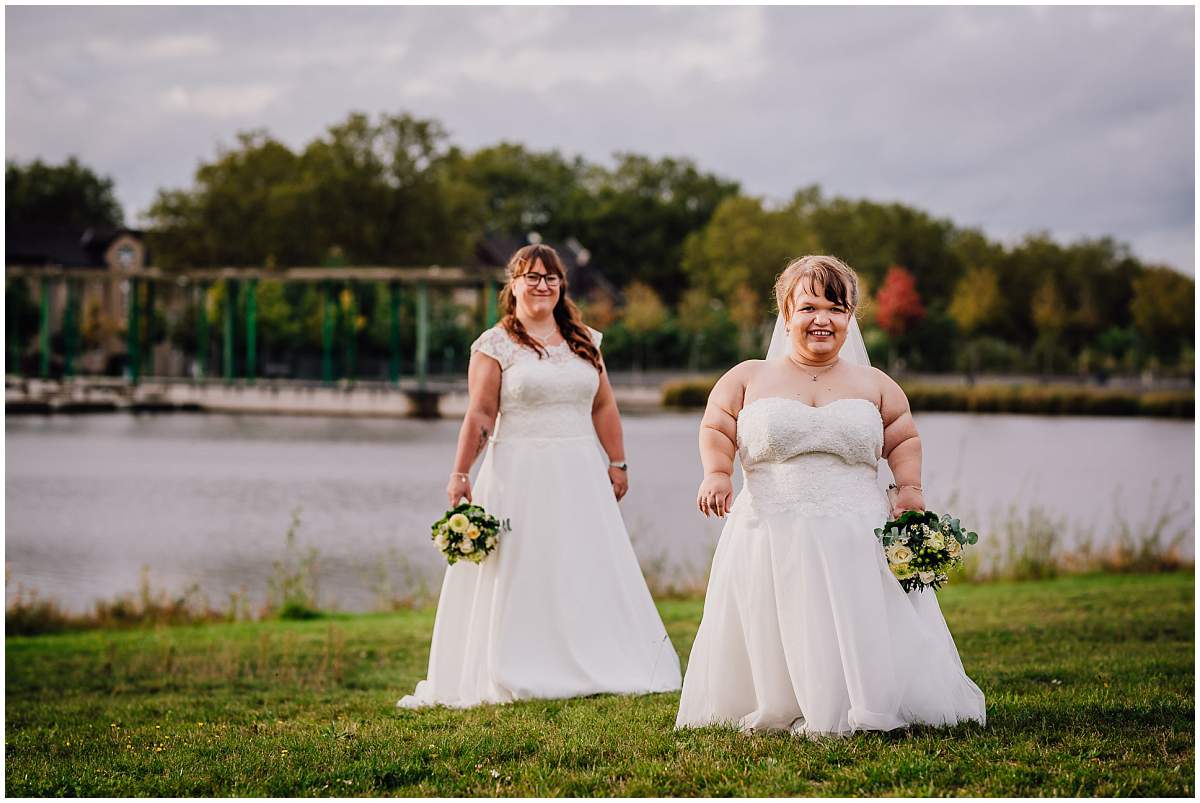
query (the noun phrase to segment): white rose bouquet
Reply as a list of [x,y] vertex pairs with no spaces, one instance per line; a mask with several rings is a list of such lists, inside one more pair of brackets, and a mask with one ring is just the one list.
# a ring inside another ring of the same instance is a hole
[[948,515],[939,515],[931,511],[905,511],[897,519],[888,521],[883,527],[875,530],[876,536],[880,539],[891,570],[906,592],[928,588],[939,589],[948,579],[947,570],[962,563],[964,546],[978,542],[977,533],[964,530],[959,520]]
[[479,564],[496,548],[500,533],[512,529],[508,520],[502,521],[485,511],[482,507],[466,502],[462,502],[449,510],[432,525],[432,539],[438,548],[447,558],[449,565],[463,559]]

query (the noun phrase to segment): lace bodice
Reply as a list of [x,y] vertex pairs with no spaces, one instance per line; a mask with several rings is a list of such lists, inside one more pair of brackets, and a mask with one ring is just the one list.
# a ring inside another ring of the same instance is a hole
[[886,498],[875,481],[883,443],[882,419],[874,403],[864,399],[842,399],[816,408],[791,398],[769,397],[752,402],[741,409],[737,423],[738,452],[745,475],[745,489],[757,509],[787,509],[801,515],[833,515],[847,512],[886,513]]
[[[471,352],[480,351],[497,360],[502,370],[499,416],[493,441],[527,438],[594,437],[595,432],[591,419],[592,404],[599,384],[599,374],[593,366],[570,350],[566,342],[548,347],[545,357],[515,342],[502,327],[495,326],[482,333],[471,346]],[[594,343],[598,348],[602,336],[600,332],[589,329]]]

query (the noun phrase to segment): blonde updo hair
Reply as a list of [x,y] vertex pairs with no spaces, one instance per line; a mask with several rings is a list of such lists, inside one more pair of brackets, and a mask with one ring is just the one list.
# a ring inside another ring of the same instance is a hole
[[849,266],[834,256],[822,255],[808,255],[792,260],[779,276],[775,284],[775,296],[778,309],[787,321],[795,310],[794,294],[798,287],[810,295],[822,295],[828,300],[845,307],[852,313],[859,307],[859,285],[857,275]]

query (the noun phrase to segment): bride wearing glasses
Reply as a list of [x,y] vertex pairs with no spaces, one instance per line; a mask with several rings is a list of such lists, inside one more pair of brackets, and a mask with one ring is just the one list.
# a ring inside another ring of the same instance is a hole
[[[501,291],[502,320],[474,341],[468,372],[469,409],[464,418],[446,497],[452,507],[465,497],[512,525],[494,553],[480,564],[462,560],[447,568],[437,610],[427,678],[396,704],[404,709],[440,704],[461,707],[536,698],[563,698],[595,694],[665,692],[681,688],[680,665],[641,573],[617,505],[628,489],[620,417],[600,352],[601,333],[583,325],[577,308],[567,297],[566,273],[555,250],[539,243],[519,249],[508,262],[509,281]],[[479,455],[486,453],[473,489],[468,472]]]

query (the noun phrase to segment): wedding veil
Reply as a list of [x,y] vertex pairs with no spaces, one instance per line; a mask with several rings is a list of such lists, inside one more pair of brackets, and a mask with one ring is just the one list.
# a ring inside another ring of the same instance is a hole
[[[851,316],[847,337],[839,353],[841,359],[852,364],[870,367],[870,361],[861,332],[856,319]],[[789,338],[785,330],[782,312],[777,319],[766,357],[768,359],[785,356],[789,351],[790,347]]]

